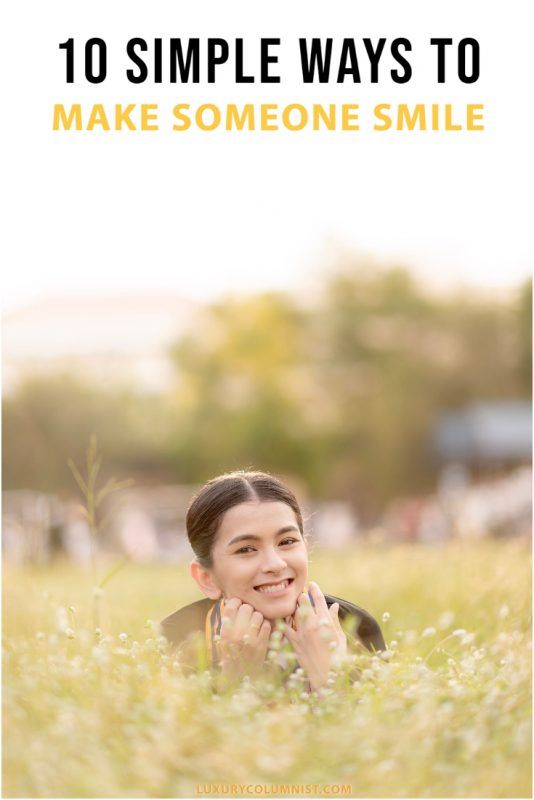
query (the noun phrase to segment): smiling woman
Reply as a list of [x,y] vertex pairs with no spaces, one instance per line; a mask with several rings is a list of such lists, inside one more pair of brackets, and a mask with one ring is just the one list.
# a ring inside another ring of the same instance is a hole
[[291,645],[299,665],[306,671],[312,690],[326,684],[331,668],[342,660],[347,651],[347,633],[349,646],[363,645],[370,650],[383,650],[385,646],[379,625],[368,612],[349,602],[323,593],[316,583],[310,583],[308,589],[308,552],[304,533],[302,513],[294,494],[277,478],[262,472],[234,472],[210,480],[193,499],[188,510],[186,521],[188,536],[196,557],[190,564],[190,573],[207,598],[174,612],[162,622],[163,633],[172,644],[186,651],[185,645],[200,633],[208,660],[231,681],[259,672],[265,662],[270,642],[281,636]]

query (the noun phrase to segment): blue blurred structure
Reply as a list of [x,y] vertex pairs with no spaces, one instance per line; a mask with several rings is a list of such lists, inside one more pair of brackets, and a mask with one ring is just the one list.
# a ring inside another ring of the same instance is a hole
[[434,444],[438,457],[443,461],[458,461],[473,465],[483,466],[498,463],[507,464],[530,461],[532,448],[532,409],[530,403],[521,401],[509,402],[476,404],[462,411],[443,414],[437,423],[434,434]]

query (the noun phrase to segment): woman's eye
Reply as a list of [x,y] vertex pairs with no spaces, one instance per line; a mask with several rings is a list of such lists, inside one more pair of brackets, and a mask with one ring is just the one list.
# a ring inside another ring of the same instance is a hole
[[[256,548],[252,546],[246,545],[238,549],[235,554],[248,554],[256,551]],[[279,544],[279,546],[289,546],[299,541],[299,540],[293,537],[289,537],[282,540]]]

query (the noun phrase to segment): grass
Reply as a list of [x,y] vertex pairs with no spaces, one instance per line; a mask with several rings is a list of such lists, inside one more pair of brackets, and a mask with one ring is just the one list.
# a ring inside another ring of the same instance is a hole
[[4,568],[4,797],[192,797],[214,793],[214,784],[230,795],[252,795],[255,785],[268,785],[262,792],[279,797],[293,790],[304,797],[336,792],[354,797],[531,797],[531,748],[530,549],[524,541],[433,547],[360,548],[338,554],[313,554],[310,574],[325,591],[353,600],[381,619],[391,654],[389,660],[368,656],[360,658],[361,679],[354,685],[304,699],[297,678],[285,689],[275,678],[254,686],[245,681],[235,693],[215,694],[209,672],[186,676],[147,618],[157,620],[199,596],[183,566],[127,566],[106,586],[101,605],[101,634],[96,637],[92,628],[92,574],[64,563],[44,568]]

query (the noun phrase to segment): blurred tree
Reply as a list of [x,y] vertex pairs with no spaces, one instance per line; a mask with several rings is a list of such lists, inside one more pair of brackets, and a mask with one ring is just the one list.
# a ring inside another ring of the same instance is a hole
[[102,444],[105,472],[114,472],[122,477],[150,474],[155,478],[166,470],[162,460],[167,431],[162,430],[161,399],[149,397],[140,397],[127,390],[104,391],[69,374],[62,374],[28,379],[19,386],[15,394],[4,399],[3,410],[3,474],[4,488],[27,488],[71,494],[73,490],[73,479],[67,464],[67,459],[83,462],[90,437],[93,433]]
[[427,412],[428,398],[422,389],[430,379],[424,345],[434,312],[431,301],[424,297],[409,274],[400,268],[380,274],[361,265],[350,263],[327,278],[323,303],[313,319],[315,345],[312,350],[317,385],[322,395],[322,404],[328,405],[329,435],[324,461],[324,493],[350,499],[362,510],[370,515],[383,500],[413,481],[421,483],[420,462],[425,460],[424,444],[428,437],[429,416]]
[[173,438],[175,463],[179,478],[186,481],[202,480],[227,469],[254,467],[285,473],[293,472],[310,478],[314,451],[307,439],[298,374],[306,354],[304,341],[305,319],[288,295],[272,292],[251,297],[230,299],[208,308],[198,327],[176,345],[172,353],[180,376],[175,397],[177,428]]
[[522,285],[519,295],[517,313],[518,344],[517,348],[518,352],[519,372],[522,390],[525,395],[530,397],[532,392],[532,305],[533,301],[532,292],[532,279],[530,279]]

